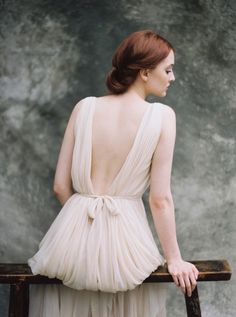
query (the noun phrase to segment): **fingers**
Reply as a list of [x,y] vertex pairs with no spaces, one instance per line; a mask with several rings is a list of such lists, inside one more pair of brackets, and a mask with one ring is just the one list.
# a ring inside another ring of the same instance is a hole
[[196,280],[196,276],[193,274],[195,273],[191,273],[189,277],[191,284],[191,292],[194,290],[197,284]]
[[198,278],[199,272],[195,265],[191,264],[187,262],[181,262],[181,267],[178,262],[174,267],[173,263],[168,267],[169,271],[169,272],[172,276],[173,280],[176,285],[176,286],[181,288],[182,292],[190,297],[197,284],[197,280]]
[[186,273],[179,274],[176,276],[172,276],[175,283],[178,287],[180,286],[183,293],[183,294],[187,294],[190,297],[197,284],[196,280],[196,276],[193,271],[188,274]]
[[178,278],[181,289],[184,295],[186,291],[185,286],[185,282],[183,277],[181,276],[183,275],[179,275]]
[[177,276],[178,275],[172,274],[172,279],[173,277],[174,282],[178,288],[180,286]]
[[190,297],[192,294],[192,286],[190,280],[190,276],[186,275],[185,276],[185,284],[187,295]]
[[197,268],[194,266],[193,269],[194,274],[196,281],[198,278],[199,272]]

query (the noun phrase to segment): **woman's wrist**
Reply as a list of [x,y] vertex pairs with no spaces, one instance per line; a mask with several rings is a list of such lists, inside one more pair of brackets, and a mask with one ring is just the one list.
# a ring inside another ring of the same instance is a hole
[[168,265],[174,262],[179,261],[183,261],[182,257],[180,256],[182,255],[178,255],[178,256],[167,258],[166,257],[166,261]]

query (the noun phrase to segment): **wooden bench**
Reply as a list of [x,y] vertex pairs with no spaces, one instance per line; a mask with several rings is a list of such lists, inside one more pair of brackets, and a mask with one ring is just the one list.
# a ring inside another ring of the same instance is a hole
[[[10,284],[9,312],[8,317],[28,317],[29,301],[29,284],[61,284],[62,282],[57,279],[51,279],[47,277],[39,275],[33,275],[30,268],[27,264],[20,264],[4,263],[0,265],[0,284]],[[231,277],[231,269],[227,260],[210,260],[206,261],[188,261],[196,265],[200,273],[199,272],[198,282],[207,281],[216,281],[229,280]],[[201,312],[197,286],[190,297],[185,295],[186,308],[188,317],[201,317]],[[160,267],[147,278],[143,283],[169,282],[173,282],[172,276],[168,272],[166,265],[162,267]]]

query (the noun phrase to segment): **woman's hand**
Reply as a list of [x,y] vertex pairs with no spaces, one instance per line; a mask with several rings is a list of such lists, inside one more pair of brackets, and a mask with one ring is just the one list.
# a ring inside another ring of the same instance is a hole
[[167,262],[168,270],[170,274],[171,274],[175,284],[178,286],[176,287],[181,287],[182,291],[185,295],[187,291],[187,296],[191,296],[193,291],[197,284],[196,280],[197,280],[199,272],[196,267],[196,266],[189,262],[184,261],[181,259],[177,259],[179,260],[174,260]]

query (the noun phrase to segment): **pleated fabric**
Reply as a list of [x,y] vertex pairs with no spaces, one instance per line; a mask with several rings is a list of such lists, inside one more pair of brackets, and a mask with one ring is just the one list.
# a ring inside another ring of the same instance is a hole
[[165,260],[160,253],[155,242],[148,223],[142,199],[143,194],[150,184],[150,172],[152,157],[160,136],[163,104],[159,103],[150,103],[141,121],[133,144],[124,163],[107,191],[106,195],[97,195],[94,191],[91,179],[92,142],[92,126],[96,97],[85,97],[77,115],[74,128],[75,142],[73,154],[71,173],[72,182],[75,193],[68,199],[44,236],[39,245],[39,250],[28,262],[33,274],[39,274],[62,280],[63,285],[31,285],[30,292],[30,317],[150,317],[165,317],[166,288],[164,284],[142,283],[158,266],[164,264]]

